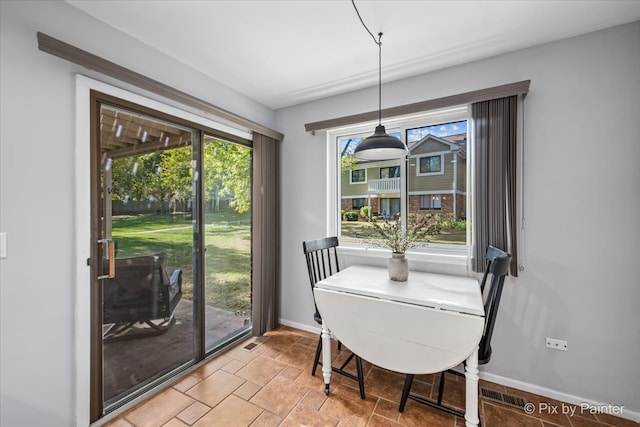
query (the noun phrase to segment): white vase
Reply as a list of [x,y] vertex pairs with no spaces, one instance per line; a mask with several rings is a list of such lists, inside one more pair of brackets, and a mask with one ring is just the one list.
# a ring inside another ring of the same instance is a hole
[[393,252],[391,257],[388,262],[388,268],[389,278],[394,281],[406,281],[408,278],[409,269],[408,268],[408,261],[405,257],[405,253],[399,253]]

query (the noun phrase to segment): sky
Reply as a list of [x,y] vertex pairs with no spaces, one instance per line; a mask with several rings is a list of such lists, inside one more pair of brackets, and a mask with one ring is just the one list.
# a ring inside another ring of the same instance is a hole
[[428,134],[431,134],[440,137],[459,134],[467,132],[467,121],[456,122],[411,129],[407,131],[407,142],[413,142],[421,139]]
[[[431,134],[439,137],[467,133],[467,120],[455,122],[435,125],[411,129],[407,130],[407,143],[418,141],[428,134]],[[341,140],[341,151],[343,154],[352,153],[356,146],[361,142],[362,138],[346,138]],[[390,135],[400,137],[400,132],[391,132]],[[348,150],[344,153],[345,145],[350,142]]]

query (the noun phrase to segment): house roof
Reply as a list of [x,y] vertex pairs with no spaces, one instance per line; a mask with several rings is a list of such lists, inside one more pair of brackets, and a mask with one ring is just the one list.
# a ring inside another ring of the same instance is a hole
[[418,141],[410,142],[408,146],[409,151],[412,152],[418,147],[423,144],[429,141],[435,141],[443,144],[448,146],[450,151],[458,151],[459,155],[466,159],[467,136],[466,132],[460,134],[450,135],[441,137],[431,134],[426,135]]

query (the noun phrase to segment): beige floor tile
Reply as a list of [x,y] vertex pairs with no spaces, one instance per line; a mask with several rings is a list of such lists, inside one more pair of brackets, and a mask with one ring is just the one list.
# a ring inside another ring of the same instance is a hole
[[288,413],[302,398],[308,392],[309,388],[292,381],[279,375],[263,388],[254,396],[249,401],[256,404],[263,408],[284,418]]
[[227,372],[231,373],[235,373],[239,370],[246,366],[246,364],[235,359],[223,366],[221,369]]
[[[444,405],[460,411],[464,411],[466,399],[466,379],[449,373],[445,374],[445,386],[443,392],[443,399],[442,401]],[[433,388],[431,398],[433,400],[437,400],[438,389],[440,378],[438,377],[434,387]]]
[[306,346],[298,344],[293,344],[279,356],[276,360],[280,361],[280,362],[306,370],[311,368],[315,355],[315,350]]
[[188,375],[182,379],[178,382],[173,384],[172,387],[179,391],[184,393],[185,392],[192,387],[201,381],[201,378],[195,375]]
[[234,391],[234,394],[244,399],[244,400],[248,400],[256,394],[261,388],[260,386],[256,384],[249,381],[244,382],[239,388]]
[[[245,363],[249,363],[250,362],[261,355],[261,354],[267,349],[263,348],[264,344],[262,344],[252,350],[248,350],[244,348],[242,344],[241,344],[223,355]],[[254,341],[252,340],[244,342],[246,343],[244,344]]]
[[[427,426],[432,427],[454,427],[456,424],[456,417],[439,410],[434,409],[428,406],[409,400],[406,405],[404,412],[400,414],[399,422],[401,425],[409,427],[423,427]],[[501,424],[484,424],[489,426],[504,427]]]
[[261,408],[234,395],[230,395],[193,425],[196,427],[223,426],[226,427],[248,427],[263,411]]
[[[559,401],[524,391],[507,387],[506,392],[513,395],[524,398],[529,402],[533,404],[536,409],[531,415],[542,420],[561,426],[570,426],[570,422],[568,416],[562,413],[562,411],[558,409],[557,411],[547,410],[544,408],[562,408],[563,403]],[[500,407],[519,413],[524,411],[516,409],[498,403],[494,405]]]
[[266,348],[266,349],[262,354],[262,356],[271,358],[272,359],[277,359],[282,353],[283,352],[275,348]]
[[123,418],[117,418],[104,424],[103,423],[103,427],[134,427],[133,425]]
[[370,395],[364,400],[361,399],[358,390],[342,385],[335,387],[320,409],[320,412],[328,414],[343,420],[347,420],[354,425],[361,426],[365,426],[368,420],[371,416],[376,405],[378,398]]
[[176,418],[173,418],[170,420],[161,427],[188,427],[189,425],[180,420]]
[[[318,335],[286,327],[282,327],[268,334],[270,338],[250,351],[240,346],[214,359],[155,396],[106,424],[105,427],[136,427],[235,426],[266,427],[312,425],[347,427],[361,426],[378,427],[463,427],[465,420],[409,400],[403,414],[397,411],[405,376],[365,363],[365,389],[367,400],[361,401],[356,383],[335,373],[331,374],[331,395],[325,397],[323,376],[320,366],[315,377],[310,374]],[[482,425],[488,427],[639,427],[638,423],[605,414],[580,413],[579,407],[497,384],[481,380],[480,386],[522,397],[533,403],[537,411],[529,416],[521,410],[483,398],[479,400]],[[444,402],[463,411],[465,392],[464,378],[447,375]],[[431,399],[436,397],[439,374],[415,376],[411,392]],[[542,404],[576,409],[574,416],[539,411]],[[332,354],[334,366],[348,355],[348,350],[337,351],[337,341],[332,340]],[[249,338],[245,343],[254,342],[256,338]],[[355,374],[354,365],[348,368]]]
[[[365,381],[365,393],[381,397],[392,402],[400,403],[401,393],[405,378],[405,375],[400,374],[374,367],[369,373]],[[417,391],[412,388],[412,393]],[[413,382],[417,385],[416,381]]]
[[258,417],[249,427],[277,427],[282,421],[282,417],[265,410]]
[[397,422],[399,418],[400,414],[399,409],[399,404],[380,398],[378,401],[376,406],[374,410],[374,413],[391,420]]
[[220,355],[210,361],[192,373],[195,376],[200,379],[203,379],[209,376],[221,368],[232,360],[231,358],[226,355]]
[[297,342],[298,344],[313,348],[314,352],[316,348],[318,341],[318,337],[314,335],[313,337],[304,336]]
[[301,374],[305,371],[304,370],[300,368],[293,366],[287,366],[279,375],[285,377],[289,379],[294,380]]
[[278,330],[270,331],[265,334],[269,339],[262,344],[264,346],[267,348],[272,348],[281,351],[285,351],[292,345],[302,338],[302,336],[297,334],[277,329]]
[[208,412],[211,408],[208,406],[198,401],[197,401],[181,412],[176,417],[185,423],[191,425],[199,419]]
[[489,426],[520,427],[541,427],[541,419],[528,416],[522,411],[516,412],[517,410],[513,411],[500,406],[484,403],[484,411],[485,425]]
[[243,378],[261,386],[266,385],[275,377],[287,367],[287,365],[281,362],[276,361],[269,358],[260,356],[249,363],[244,367],[236,372],[236,376]]
[[309,427],[322,427],[337,426],[340,421],[340,419],[324,414],[305,406],[297,406],[290,412],[280,425],[280,427],[298,427],[302,426]]
[[224,371],[217,371],[187,391],[186,394],[213,408],[214,407],[232,393],[245,382],[245,380]]
[[369,421],[367,425],[367,427],[401,427],[402,425],[398,423],[397,422],[384,417],[377,414],[374,414]]
[[[569,417],[570,421],[572,427],[604,427],[607,426],[594,419],[589,419],[574,415]],[[617,427],[622,427],[618,424],[613,424]]]
[[[640,427],[640,423],[630,420],[607,414],[600,413],[594,415],[600,422],[608,424],[612,426],[621,427]],[[587,412],[590,414],[589,410],[582,411],[582,416],[586,416]]]
[[314,389],[310,389],[302,399],[299,404],[300,405],[308,407],[317,411],[323,405],[326,400],[327,396],[323,392]]
[[183,394],[172,388],[169,388],[128,412],[125,415],[126,420],[138,427],[154,427],[161,426],[167,422],[193,403],[194,399]]
[[[322,370],[322,366],[318,366],[315,376],[311,375],[311,369],[303,370],[301,374],[295,379],[295,382],[306,386],[319,391],[324,391],[324,382]],[[331,389],[341,383],[341,376],[332,372],[331,377]]]

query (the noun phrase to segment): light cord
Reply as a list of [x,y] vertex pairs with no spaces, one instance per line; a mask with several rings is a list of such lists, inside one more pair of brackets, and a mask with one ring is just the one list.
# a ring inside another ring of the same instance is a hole
[[[355,0],[352,0],[352,3],[355,10],[362,24],[367,31],[371,36],[376,44],[380,45],[380,41],[375,39],[375,37],[373,34],[366,25],[363,20],[355,4]],[[382,33],[378,34],[381,36]]]
[[371,36],[379,49],[379,92],[379,125],[381,125],[381,68],[382,64],[381,49],[381,38],[383,34],[382,32],[378,33],[378,41],[373,34],[369,29],[363,20],[355,4],[355,0],[351,0],[358,17],[363,26],[366,30]]
[[379,35],[378,48],[379,46],[379,127],[381,124],[381,73],[382,60],[381,53],[381,42],[382,32],[380,32]]

